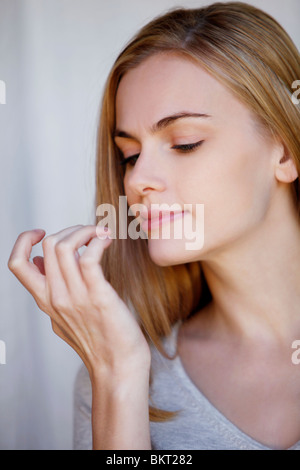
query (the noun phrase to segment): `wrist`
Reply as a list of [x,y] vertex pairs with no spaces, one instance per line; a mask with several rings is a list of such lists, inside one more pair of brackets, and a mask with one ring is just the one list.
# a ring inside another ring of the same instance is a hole
[[125,363],[119,363],[112,366],[102,362],[94,362],[89,368],[89,372],[91,383],[97,385],[98,382],[104,385],[108,383],[114,387],[124,384],[131,384],[145,381],[145,383],[149,383],[151,360],[138,361],[136,360],[128,361]]
[[92,419],[93,441],[93,448],[101,450],[110,450],[117,449],[121,450],[138,449],[151,449],[149,418],[149,381],[146,374],[139,374],[135,373],[122,378],[118,375],[110,378],[109,380],[101,375],[96,374],[92,380]]

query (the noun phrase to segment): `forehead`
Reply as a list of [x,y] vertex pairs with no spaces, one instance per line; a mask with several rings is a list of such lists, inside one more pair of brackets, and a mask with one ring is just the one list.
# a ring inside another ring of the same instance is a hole
[[158,120],[164,115],[180,111],[200,112],[212,114],[217,110],[219,114],[228,109],[229,103],[232,108],[233,95],[218,81],[198,64],[189,59],[174,53],[163,53],[150,56],[135,68],[127,72],[121,79],[116,97],[116,111],[117,127],[122,126],[128,123],[133,125],[147,123]]

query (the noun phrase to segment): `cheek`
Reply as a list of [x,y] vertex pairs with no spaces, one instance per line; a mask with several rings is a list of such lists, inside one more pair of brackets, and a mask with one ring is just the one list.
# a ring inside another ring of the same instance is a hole
[[246,151],[240,148],[232,148],[218,154],[214,151],[210,159],[204,160],[194,167],[194,171],[186,173],[185,190],[180,194],[185,203],[200,203],[204,204],[205,245],[219,241],[224,241],[236,238],[247,230],[258,224],[266,215],[270,202],[273,178],[270,169],[270,159],[268,154],[264,149],[252,146]]
[[265,214],[270,202],[272,184],[274,180],[271,169],[269,152],[262,146],[254,145],[253,147],[249,147],[247,151],[241,151],[235,155],[224,176],[228,180],[223,182],[223,195],[229,206],[232,210],[238,212],[231,215],[249,216],[250,223],[252,216],[257,221]]

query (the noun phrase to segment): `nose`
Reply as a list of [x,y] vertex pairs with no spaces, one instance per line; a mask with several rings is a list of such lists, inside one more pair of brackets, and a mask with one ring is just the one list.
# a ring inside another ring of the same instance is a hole
[[154,156],[149,152],[141,151],[135,165],[126,171],[124,181],[125,191],[126,193],[130,192],[139,196],[144,196],[151,191],[164,191],[166,183],[161,161],[159,163],[159,159],[158,155]]

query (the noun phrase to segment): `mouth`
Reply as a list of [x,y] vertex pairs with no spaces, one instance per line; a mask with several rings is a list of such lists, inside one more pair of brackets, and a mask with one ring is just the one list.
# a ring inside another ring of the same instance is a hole
[[152,230],[160,227],[162,224],[171,223],[175,220],[182,218],[184,215],[185,211],[180,211],[167,212],[161,211],[157,214],[152,213],[147,217],[141,217],[142,222],[141,225],[142,230],[145,231]]

